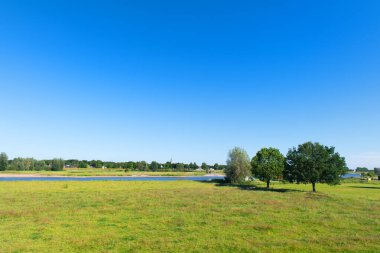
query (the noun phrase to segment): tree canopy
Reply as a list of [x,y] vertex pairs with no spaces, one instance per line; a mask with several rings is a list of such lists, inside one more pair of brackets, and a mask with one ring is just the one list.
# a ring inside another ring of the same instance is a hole
[[316,192],[315,185],[317,183],[325,183],[333,185],[339,183],[342,175],[346,172],[345,168],[346,166],[345,159],[335,152],[335,148],[324,146],[318,143],[308,142],[298,146],[298,148],[293,147],[288,153],[286,159],[286,164],[284,172],[284,178],[291,182],[304,183],[312,183],[313,191]]
[[250,175],[251,166],[249,157],[247,153],[244,149],[237,147],[233,148],[235,149],[230,150],[228,156],[227,165],[225,169],[226,179],[231,182],[234,183],[238,183],[244,181],[245,178]]
[[263,148],[256,153],[255,157],[253,157],[251,162],[252,168],[252,173],[254,176],[267,183],[267,188],[269,188],[270,182],[271,180],[280,178],[283,172],[285,163],[285,158],[278,149],[274,148]]
[[207,172],[208,174],[209,170],[209,167],[204,161],[201,165],[201,168]]
[[63,159],[61,159],[55,158],[57,159],[53,159],[51,165],[51,170],[54,171],[58,171],[63,170],[65,164]]
[[8,157],[6,153],[2,152],[1,154],[0,152],[0,171],[2,171],[7,170],[8,166]]
[[368,168],[364,167],[357,167],[355,171],[358,172],[367,172],[370,170]]

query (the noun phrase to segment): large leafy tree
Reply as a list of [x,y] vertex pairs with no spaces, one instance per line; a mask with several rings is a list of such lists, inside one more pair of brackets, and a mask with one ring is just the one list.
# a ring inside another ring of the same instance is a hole
[[256,153],[255,157],[253,157],[251,162],[253,175],[261,180],[266,182],[268,189],[270,185],[270,181],[274,179],[278,179],[282,174],[284,169],[285,161],[284,157],[278,149],[272,148],[263,148]]
[[244,181],[245,178],[250,175],[251,166],[249,157],[247,153],[244,149],[236,147],[234,149],[230,150],[228,156],[227,165],[225,169],[225,172],[227,180],[233,183],[238,183]]
[[0,171],[2,171],[7,170],[8,166],[8,157],[6,153],[2,152],[0,155]]
[[286,158],[286,164],[283,177],[291,182],[304,183],[311,183],[313,188],[313,192],[317,191],[315,187],[316,183],[326,183],[332,185],[339,183],[342,175],[346,172],[346,166],[345,159],[335,152],[335,148],[333,147],[324,146],[318,143],[307,142],[295,148],[290,149]]

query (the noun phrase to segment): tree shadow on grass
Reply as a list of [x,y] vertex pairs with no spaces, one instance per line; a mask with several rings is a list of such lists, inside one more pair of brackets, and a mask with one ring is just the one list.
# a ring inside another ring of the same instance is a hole
[[243,184],[235,184],[229,183],[222,179],[212,179],[214,180],[206,181],[199,181],[197,182],[204,183],[213,184],[218,187],[233,187],[238,188],[242,190],[253,191],[258,191],[277,192],[283,193],[290,192],[302,192],[304,191],[295,189],[279,188],[270,188],[262,187],[257,185],[251,184],[241,183]]
[[367,189],[371,189],[380,190],[380,187],[374,186],[376,187],[366,186],[349,186],[347,187],[354,188],[358,188]]

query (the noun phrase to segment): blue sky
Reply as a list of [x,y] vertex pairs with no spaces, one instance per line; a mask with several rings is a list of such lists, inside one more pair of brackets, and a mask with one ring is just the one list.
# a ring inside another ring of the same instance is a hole
[[229,149],[238,146],[245,148],[252,157],[261,147],[275,146],[285,154],[289,148],[307,141],[316,141],[333,146],[345,157],[350,167],[363,166],[380,167],[380,1],[145,1],[14,1],[2,0],[0,4],[0,151],[6,151],[11,158],[16,156],[42,158],[53,157],[123,161],[132,160],[190,162],[224,163]]

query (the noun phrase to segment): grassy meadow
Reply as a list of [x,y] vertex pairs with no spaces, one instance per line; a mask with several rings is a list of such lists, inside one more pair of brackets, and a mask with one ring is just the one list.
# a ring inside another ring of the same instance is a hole
[[[0,171],[0,176],[3,174],[26,175],[35,176],[201,176],[206,175],[206,172],[199,171],[184,172],[170,171],[166,172],[160,171],[156,172],[150,171],[126,171],[123,169],[98,169],[94,168],[94,169],[71,168],[69,169],[65,169],[61,171],[17,171],[13,170]],[[214,173],[223,174],[223,171],[217,171]]]
[[238,186],[228,186],[215,182],[171,181],[164,182],[154,181],[93,181],[91,182],[0,182],[0,252],[380,252],[380,184],[376,182],[368,183],[344,183],[338,186],[317,185],[317,193],[311,193],[311,185],[273,184],[273,190],[267,191],[257,184]]

